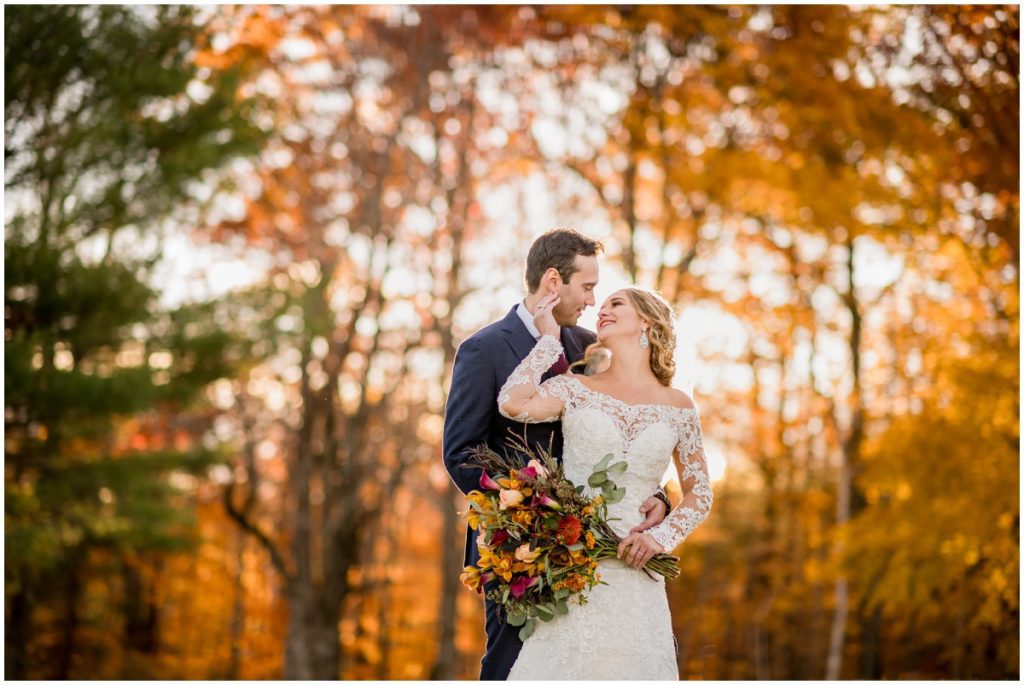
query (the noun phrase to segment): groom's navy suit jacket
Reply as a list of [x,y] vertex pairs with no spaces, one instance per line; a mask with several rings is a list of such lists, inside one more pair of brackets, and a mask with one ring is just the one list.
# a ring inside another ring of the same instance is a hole
[[[463,494],[479,488],[480,468],[460,468],[468,459],[467,450],[483,443],[495,451],[508,452],[507,439],[513,435],[522,437],[525,429],[527,440],[532,446],[547,448],[550,442],[556,459],[561,459],[562,447],[561,423],[557,422],[523,424],[501,416],[497,406],[498,391],[536,343],[513,307],[506,317],[476,332],[461,344],[456,355],[444,419],[443,457],[446,470]],[[582,358],[587,346],[597,339],[593,333],[580,327],[562,327],[561,332],[562,343],[570,365]],[[478,558],[474,532],[467,527],[465,564],[474,564]]]
[[[498,411],[496,395],[514,370],[537,343],[513,307],[504,318],[479,330],[462,343],[456,354],[444,420],[443,459],[449,475],[464,495],[479,487],[480,468],[460,468],[468,459],[467,450],[482,443],[497,451],[509,451],[506,442],[509,437],[526,435],[527,442],[534,448],[551,446],[554,458],[561,460],[562,451],[561,422],[523,424],[506,418]],[[505,679],[521,648],[517,628],[509,627],[500,615],[495,604],[486,600],[487,652],[483,660],[481,680]],[[570,365],[582,358],[586,347],[596,341],[596,334],[580,327],[562,327],[561,341]],[[479,557],[476,545],[476,532],[467,527],[465,565],[475,564]]]

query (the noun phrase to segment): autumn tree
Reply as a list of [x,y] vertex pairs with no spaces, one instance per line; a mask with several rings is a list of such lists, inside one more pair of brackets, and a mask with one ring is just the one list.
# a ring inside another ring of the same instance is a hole
[[[157,292],[149,281],[153,259],[133,247],[176,210],[193,202],[190,185],[232,158],[255,150],[263,134],[247,119],[248,103],[236,99],[237,70],[200,72],[191,59],[203,29],[193,10],[24,6],[5,13],[5,195],[7,202],[5,241],[5,547],[7,672],[8,677],[72,677],[82,597],[92,552],[103,549],[121,561],[127,593],[132,594],[130,558],[140,552],[179,548],[185,541],[190,519],[187,496],[169,479],[169,473],[202,473],[217,454],[200,446],[174,440],[173,430],[127,440],[118,430],[126,418],[146,412],[184,412],[207,381],[232,372],[223,352],[231,341],[203,323],[201,310],[157,311]],[[31,642],[42,632],[48,633],[51,654],[43,663],[30,661]],[[45,606],[58,618],[44,621]]]

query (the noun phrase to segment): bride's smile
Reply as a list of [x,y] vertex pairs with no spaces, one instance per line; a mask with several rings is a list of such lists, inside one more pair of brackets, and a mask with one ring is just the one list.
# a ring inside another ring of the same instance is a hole
[[639,335],[642,322],[641,318],[633,308],[629,307],[625,297],[618,292],[612,294],[602,305],[598,315],[597,331],[599,340],[603,342],[612,334],[623,335]]

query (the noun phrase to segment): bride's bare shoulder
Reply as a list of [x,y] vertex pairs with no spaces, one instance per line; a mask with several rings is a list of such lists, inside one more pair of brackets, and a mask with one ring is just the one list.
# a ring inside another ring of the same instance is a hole
[[666,393],[665,398],[668,404],[674,407],[682,409],[694,409],[695,406],[690,396],[684,392],[681,391],[674,388],[666,388]]

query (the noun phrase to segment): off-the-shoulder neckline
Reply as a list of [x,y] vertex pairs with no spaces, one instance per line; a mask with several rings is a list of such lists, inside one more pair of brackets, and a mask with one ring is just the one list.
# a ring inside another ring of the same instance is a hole
[[664,403],[643,403],[633,404],[626,402],[607,393],[595,390],[587,386],[573,373],[567,373],[562,375],[575,381],[585,390],[589,392],[612,400],[624,406],[632,408],[647,407],[656,407],[670,409],[682,412],[697,412],[696,407],[692,407],[686,408]]

